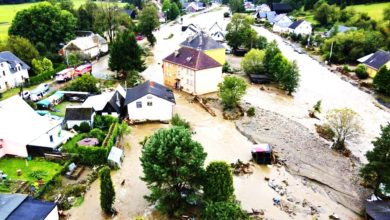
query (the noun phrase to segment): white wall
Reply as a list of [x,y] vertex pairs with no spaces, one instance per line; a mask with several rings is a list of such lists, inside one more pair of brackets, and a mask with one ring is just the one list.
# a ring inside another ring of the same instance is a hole
[[[160,121],[168,121],[172,119],[173,109],[174,103],[170,102],[166,100],[153,95],[148,94],[143,97],[128,104],[127,108],[128,108],[129,119],[139,121],[151,120]],[[137,102],[142,102],[142,108],[137,108]],[[152,106],[147,106],[147,102],[152,102]]]
[[68,121],[66,122],[67,126],[68,129],[72,129],[75,125],[81,126],[79,125],[83,122],[87,122],[92,128],[93,122],[91,124],[91,121],[87,120],[70,120],[72,121]]
[[46,220],[57,220],[59,219],[58,210],[57,206],[55,206],[55,207],[49,214],[45,219]]
[[218,91],[218,84],[223,81],[222,74],[222,67],[217,67],[215,68],[207,69],[199,71],[196,72],[195,81],[195,90],[194,95],[200,95]]
[[293,30],[291,31],[294,33],[298,35],[299,34],[303,35],[307,35],[311,34],[312,30],[311,24],[305,21],[303,22],[297,27]]
[[28,71],[29,70],[23,69],[19,63],[16,67],[21,69],[21,70],[14,73],[11,73],[9,68],[10,68],[9,64],[6,62],[1,62],[0,65],[0,91],[5,91],[7,90],[6,86],[7,84],[9,88],[12,88],[24,82],[25,79],[29,78]]

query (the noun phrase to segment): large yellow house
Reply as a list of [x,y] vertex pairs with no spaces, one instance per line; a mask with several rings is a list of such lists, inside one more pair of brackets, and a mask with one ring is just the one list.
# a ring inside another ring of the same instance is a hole
[[226,59],[225,48],[223,45],[219,43],[215,40],[201,31],[192,37],[190,37],[180,44],[181,47],[186,47],[196,49],[196,50],[200,50],[218,62],[222,65],[224,64]]
[[169,87],[182,90],[193,95],[200,95],[218,91],[218,85],[222,80],[222,65],[208,55],[203,52],[202,51],[187,47],[183,47],[163,59],[163,72],[164,84]]
[[379,70],[381,68],[385,66],[390,69],[390,52],[380,50],[374,53],[368,55],[357,60],[362,63],[366,66],[368,75],[372,78],[374,78]]

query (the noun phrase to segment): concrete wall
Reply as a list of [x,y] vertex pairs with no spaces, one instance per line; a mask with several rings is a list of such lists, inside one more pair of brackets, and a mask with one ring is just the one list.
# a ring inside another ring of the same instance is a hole
[[[172,119],[173,109],[174,103],[170,102],[166,100],[153,95],[149,94],[140,98],[128,104],[127,108],[128,108],[129,119],[139,121],[149,120],[164,121],[168,121]],[[142,106],[141,108],[137,108],[137,102],[141,102]],[[152,106],[147,105],[148,102],[152,102]]]
[[218,84],[223,81],[222,74],[222,67],[217,67],[215,68],[198,71],[196,72],[195,81],[195,90],[194,94],[196,95],[200,95],[218,91]]
[[205,55],[206,54],[218,62],[222,65],[225,63],[226,59],[225,48],[218,48],[220,49],[208,50],[204,51]]

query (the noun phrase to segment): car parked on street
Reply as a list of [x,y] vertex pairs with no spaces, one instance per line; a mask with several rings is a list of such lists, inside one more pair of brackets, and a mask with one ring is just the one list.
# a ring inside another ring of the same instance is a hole
[[79,66],[75,69],[75,76],[82,76],[84,74],[93,72],[92,71],[92,65],[93,64],[89,63],[87,64],[86,64]]
[[69,68],[65,69],[57,73],[56,73],[55,77],[55,81],[58,82],[63,82],[73,79],[75,70],[73,69],[75,68]]

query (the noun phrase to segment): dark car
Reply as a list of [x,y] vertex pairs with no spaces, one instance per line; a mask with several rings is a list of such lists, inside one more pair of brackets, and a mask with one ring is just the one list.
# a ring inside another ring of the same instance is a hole
[[271,82],[271,78],[270,77],[266,75],[250,74],[249,76],[250,80],[252,83],[261,84],[267,84]]

